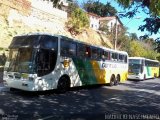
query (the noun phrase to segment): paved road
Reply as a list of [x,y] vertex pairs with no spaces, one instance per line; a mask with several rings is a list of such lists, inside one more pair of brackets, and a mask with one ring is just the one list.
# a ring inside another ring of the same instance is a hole
[[136,118],[136,119],[140,118],[147,119],[150,117],[150,119],[160,119],[160,79],[152,79],[144,81],[136,82],[132,81],[128,81],[121,85],[112,87],[106,86],[102,86],[94,87],[86,89],[75,89],[70,91],[65,94],[57,94],[53,91],[46,92],[40,93],[31,93],[20,91],[16,91],[0,92],[0,113],[2,118],[16,118],[24,120],[25,119],[54,120],[52,119],[59,120],[57,119],[64,120],[69,119],[76,120],[74,119],[81,120],[88,120],[95,119],[99,120],[110,119],[117,119],[115,118],[124,119],[131,119]]

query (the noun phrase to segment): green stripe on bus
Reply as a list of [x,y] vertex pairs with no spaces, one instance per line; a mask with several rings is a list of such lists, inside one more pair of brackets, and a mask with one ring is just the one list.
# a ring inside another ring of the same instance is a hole
[[150,76],[151,76],[151,71],[149,67],[145,67],[147,68],[147,75]]
[[90,60],[84,60],[77,58],[73,58],[73,61],[75,65],[79,75],[82,82],[82,85],[86,85],[97,84],[98,83],[94,74],[94,73]]

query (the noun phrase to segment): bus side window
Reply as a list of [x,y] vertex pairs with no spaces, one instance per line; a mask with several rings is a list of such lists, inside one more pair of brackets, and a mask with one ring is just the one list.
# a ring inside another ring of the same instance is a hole
[[92,56],[91,54],[92,58],[93,59],[97,59],[98,57],[98,49],[93,47],[92,48]]
[[119,59],[119,54],[117,53],[115,53],[115,61],[118,61]]
[[86,54],[85,45],[81,44],[77,44],[77,56],[80,58],[84,58]]
[[102,59],[105,60],[110,60],[110,53],[107,51],[103,51],[102,54]]
[[110,60],[114,61],[117,61],[118,59],[118,54],[116,53],[111,53],[111,57],[112,59]]
[[97,60],[101,60],[101,49],[98,48],[97,51]]
[[89,46],[85,46],[85,51],[86,49],[85,54],[86,59],[87,58],[90,58],[91,56],[91,48]]
[[125,63],[124,62],[124,55],[120,54],[119,55],[119,62]]
[[115,60],[114,59],[114,56],[112,52],[111,54],[111,61]]
[[71,57],[76,56],[76,44],[73,42],[69,41],[61,40],[61,55],[64,56],[73,56]]
[[124,57],[124,62],[127,63],[127,59],[128,59],[126,54]]

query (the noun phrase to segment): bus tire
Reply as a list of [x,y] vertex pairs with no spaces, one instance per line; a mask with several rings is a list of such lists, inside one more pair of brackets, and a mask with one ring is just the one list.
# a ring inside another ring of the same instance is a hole
[[157,76],[156,72],[155,74],[154,72],[154,78],[158,77]]
[[118,74],[115,81],[114,85],[119,85],[120,81],[120,75]]
[[66,75],[65,75],[61,77],[58,82],[57,89],[58,93],[64,93],[69,90],[70,86],[70,80],[68,76]]
[[143,80],[146,80],[146,74],[144,74],[144,76]]
[[110,84],[108,85],[113,86],[115,83],[115,76],[113,74],[110,79]]

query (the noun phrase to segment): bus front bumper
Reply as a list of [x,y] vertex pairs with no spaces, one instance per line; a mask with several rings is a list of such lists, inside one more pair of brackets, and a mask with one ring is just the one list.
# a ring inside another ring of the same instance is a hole
[[128,75],[128,79],[137,80],[143,80],[143,77],[139,75]]

